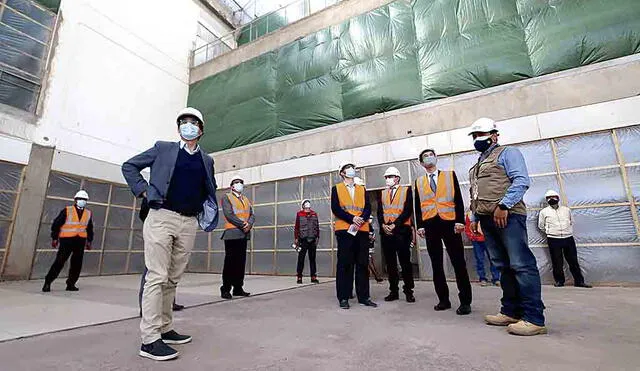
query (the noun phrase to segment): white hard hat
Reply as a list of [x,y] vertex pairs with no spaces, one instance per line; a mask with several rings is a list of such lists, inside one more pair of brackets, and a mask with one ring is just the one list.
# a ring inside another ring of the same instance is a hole
[[364,186],[365,184],[365,182],[359,177],[354,177],[354,182],[356,185],[360,185]]
[[384,177],[390,176],[394,176],[401,177],[399,170],[395,167],[392,166],[387,169],[384,174]]
[[198,110],[194,108],[190,107],[187,107],[183,109],[178,113],[176,121],[179,123],[180,119],[184,117],[185,116],[191,116],[196,117],[204,126],[204,121],[202,113]]
[[231,178],[230,183],[231,184],[235,183],[234,182],[234,181],[239,180],[243,182],[244,184],[244,182],[243,178],[238,175],[235,175]]
[[489,118],[480,118],[475,121],[471,126],[469,130],[469,135],[480,132],[496,132],[498,131],[494,120]]
[[80,190],[75,194],[74,199],[89,199],[89,196],[87,192],[83,190]]
[[552,197],[560,197],[560,195],[554,190],[548,190],[545,194],[545,198]]
[[345,167],[349,166],[349,165],[354,167],[355,169],[355,164],[354,164],[351,162],[341,162],[338,169],[338,173],[340,173]]

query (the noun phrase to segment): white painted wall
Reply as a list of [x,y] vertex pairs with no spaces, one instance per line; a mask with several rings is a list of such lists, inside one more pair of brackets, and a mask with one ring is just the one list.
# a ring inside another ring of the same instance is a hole
[[192,0],[62,0],[60,13],[62,18],[42,113],[33,138],[36,143],[56,146],[57,150],[119,165],[133,155],[149,147],[157,140],[177,140],[175,115],[186,103],[188,92],[188,57],[195,38],[200,9]]

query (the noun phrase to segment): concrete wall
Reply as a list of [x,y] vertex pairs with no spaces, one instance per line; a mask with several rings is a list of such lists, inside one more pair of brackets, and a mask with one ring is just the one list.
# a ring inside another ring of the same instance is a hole
[[242,46],[213,60],[193,68],[190,75],[190,83],[194,83],[244,62],[294,41],[304,36],[318,31],[333,25],[339,24],[349,19],[387,4],[393,0],[345,0],[341,2],[291,24],[248,44]]
[[[389,141],[373,145],[340,148],[309,156],[267,163],[262,165],[233,169],[222,170],[215,155],[218,185],[227,188],[233,175],[240,175],[247,183],[252,184],[282,179],[335,171],[341,162],[352,161],[361,167],[416,159],[420,151],[426,148],[433,148],[437,153],[442,155],[473,150],[473,144],[466,127],[454,129]],[[513,144],[622,127],[640,124],[640,96],[636,96],[612,101],[498,121],[501,144]],[[368,133],[365,129],[359,136],[359,128],[351,128],[351,136],[366,137]],[[335,140],[335,134],[324,134],[327,140]]]
[[63,0],[60,11],[62,20],[58,33],[58,42],[52,62],[42,113],[33,138],[35,142],[55,147],[59,150],[115,164],[119,164],[132,155],[150,146],[158,139],[176,139],[175,113],[185,105],[188,89],[188,58],[195,36],[200,7],[191,0],[178,0],[164,3],[151,0]]
[[640,54],[509,84],[406,108],[349,121],[245,146],[214,153],[217,170],[222,172],[248,168],[303,157],[409,138],[466,127],[478,117],[487,116],[499,120],[506,120],[630,97],[640,94],[640,89],[637,84],[640,79]]

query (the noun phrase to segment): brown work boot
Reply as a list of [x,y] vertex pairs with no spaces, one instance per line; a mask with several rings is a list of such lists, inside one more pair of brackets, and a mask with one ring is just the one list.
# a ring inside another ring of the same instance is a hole
[[538,326],[529,322],[522,320],[518,322],[513,324],[508,325],[507,330],[511,334],[523,336],[531,336],[543,334],[547,334],[547,328],[544,326]]
[[510,317],[501,313],[499,313],[495,315],[486,315],[485,318],[485,322],[490,325],[499,326],[508,326],[508,325],[517,323],[521,320],[514,318]]

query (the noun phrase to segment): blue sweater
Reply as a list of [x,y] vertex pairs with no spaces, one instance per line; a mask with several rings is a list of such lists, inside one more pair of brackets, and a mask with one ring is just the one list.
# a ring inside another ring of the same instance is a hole
[[191,156],[185,149],[181,149],[179,152],[168,190],[166,199],[163,203],[162,208],[174,211],[184,215],[195,216],[202,211],[204,201],[207,193],[205,181],[207,177],[202,158],[199,152]]

